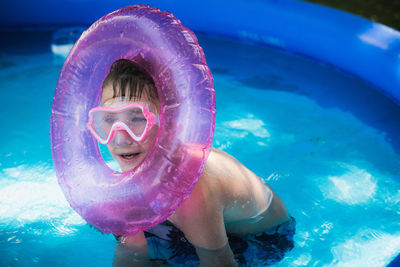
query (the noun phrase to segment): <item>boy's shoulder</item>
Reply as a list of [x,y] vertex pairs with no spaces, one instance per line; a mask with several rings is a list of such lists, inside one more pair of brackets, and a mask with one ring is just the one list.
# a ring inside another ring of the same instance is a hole
[[[232,156],[218,149],[212,148],[202,173],[188,198],[184,200],[182,204],[171,218],[173,220],[182,221],[191,220],[188,218],[194,218],[202,216],[205,218],[215,216],[216,214],[229,215],[227,211],[231,209],[235,209],[235,205],[242,203],[256,204],[249,201],[255,199],[255,194],[259,195],[263,194],[263,187],[260,182],[260,179]],[[223,219],[230,219],[226,217]]]
[[222,201],[225,205],[231,204],[231,202],[241,199],[253,198],[253,194],[261,193],[261,192],[264,187],[260,178],[235,158],[231,155],[221,150],[213,148],[207,160],[202,177],[205,183],[210,184],[212,188],[216,190],[216,194],[223,198]]

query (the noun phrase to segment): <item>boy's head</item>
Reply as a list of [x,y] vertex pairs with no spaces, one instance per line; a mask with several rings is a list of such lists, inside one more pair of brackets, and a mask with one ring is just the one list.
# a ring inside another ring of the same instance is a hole
[[[157,90],[153,80],[147,72],[135,63],[129,60],[123,59],[119,59],[113,63],[107,76],[103,83],[102,89],[101,102],[102,106],[112,108],[119,107],[123,107],[130,104],[137,103],[146,105],[150,112],[158,115],[160,111]],[[136,142],[126,130],[122,129],[114,131],[114,135],[107,145],[110,152],[113,157],[119,164],[122,171],[127,171],[132,169],[138,165],[145,157],[149,152],[153,146],[158,129],[157,124],[147,130],[148,131],[143,140]],[[118,120],[125,120],[124,124],[129,125],[130,122],[144,120],[144,118],[134,114],[133,110],[128,116],[126,112],[118,115]]]
[[115,98],[123,98],[129,101],[146,100],[156,105],[158,111],[159,105],[158,96],[156,87],[152,78],[145,70],[135,63],[126,59],[119,59],[111,65],[109,73],[103,83],[101,101],[102,105],[109,100]]

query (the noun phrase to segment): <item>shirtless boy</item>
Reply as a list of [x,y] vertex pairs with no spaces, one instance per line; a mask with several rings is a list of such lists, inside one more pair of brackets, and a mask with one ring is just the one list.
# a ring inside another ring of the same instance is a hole
[[[285,252],[292,248],[295,221],[288,213],[283,202],[266,183],[234,158],[220,150],[212,148],[202,173],[191,194],[165,222],[145,232],[140,232],[134,236],[119,237],[114,260],[114,266],[148,266],[156,261],[149,259],[160,258],[176,264],[199,259],[199,266],[236,266],[254,257],[268,261],[271,252],[279,254],[278,258],[282,258]],[[146,104],[150,111],[157,115],[160,109],[156,88],[152,79],[144,70],[129,60],[118,60],[111,65],[110,72],[103,83],[101,103],[104,107],[118,107],[137,102]],[[126,130],[116,131],[107,146],[111,154],[120,166],[122,171],[127,171],[137,167],[151,149],[157,135],[158,125],[155,124],[148,132],[145,139],[140,141],[134,140]]]

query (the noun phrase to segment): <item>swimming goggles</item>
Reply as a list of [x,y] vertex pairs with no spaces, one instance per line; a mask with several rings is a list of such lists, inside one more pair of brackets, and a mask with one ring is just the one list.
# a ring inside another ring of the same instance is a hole
[[144,102],[135,102],[116,107],[104,107],[104,106],[92,108],[89,112],[89,121],[87,125],[94,137],[102,144],[108,144],[112,139],[116,131],[126,131],[134,140],[139,142],[145,139],[146,136],[150,129],[155,125],[159,125],[159,116],[150,111],[148,104]]

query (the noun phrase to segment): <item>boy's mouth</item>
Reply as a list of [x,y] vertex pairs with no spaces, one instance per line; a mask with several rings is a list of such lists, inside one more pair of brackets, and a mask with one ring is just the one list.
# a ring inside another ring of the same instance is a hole
[[140,154],[141,153],[131,153],[127,154],[121,154],[120,156],[124,159],[129,160],[134,158]]

